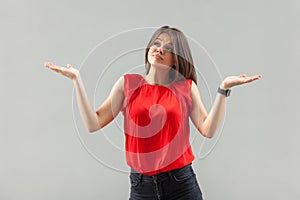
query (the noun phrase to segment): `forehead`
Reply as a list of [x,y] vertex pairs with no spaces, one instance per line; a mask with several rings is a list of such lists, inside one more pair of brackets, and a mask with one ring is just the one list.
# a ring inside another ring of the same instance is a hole
[[155,39],[161,41],[165,43],[172,43],[171,37],[166,33],[162,33]]

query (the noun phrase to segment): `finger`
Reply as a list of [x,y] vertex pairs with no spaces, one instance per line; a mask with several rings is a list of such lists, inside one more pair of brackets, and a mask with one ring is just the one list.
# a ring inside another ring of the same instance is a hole
[[55,70],[53,69],[57,70],[62,68],[61,67],[54,65],[48,65],[48,68]]
[[62,73],[62,70],[56,69],[53,70],[58,73]]
[[251,77],[253,81],[254,80],[257,80],[261,78],[261,75],[256,75]]
[[56,73],[61,73],[61,70],[57,69],[50,69],[53,71],[58,72]]
[[54,66],[51,66],[48,68],[58,73],[62,73],[61,74],[65,71],[65,68],[63,67],[52,65]]
[[256,77],[260,79],[262,76],[263,75],[258,74],[260,75],[256,75]]
[[250,77],[248,77],[244,79],[244,82],[247,83],[252,81],[254,80]]
[[48,62],[46,65],[46,67],[50,68],[51,69],[59,67],[57,66],[52,63]]
[[253,76],[248,78],[250,79],[248,80],[246,81],[249,82],[250,82],[260,79],[260,76]]
[[242,74],[242,75],[239,76],[241,77],[246,77],[247,75],[246,74]]
[[53,64],[49,62],[45,62],[44,64],[47,68],[48,67]]

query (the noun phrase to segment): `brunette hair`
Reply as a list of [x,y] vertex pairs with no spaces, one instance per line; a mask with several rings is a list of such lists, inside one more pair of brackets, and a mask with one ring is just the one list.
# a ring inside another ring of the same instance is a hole
[[175,64],[175,65],[171,67],[175,70],[170,70],[170,78],[173,80],[180,80],[184,78],[187,79],[192,79],[197,85],[197,77],[194,66],[190,48],[187,39],[183,33],[183,32],[176,28],[172,27],[166,25],[161,27],[155,31],[150,40],[147,46],[145,54],[145,62],[146,74],[148,74],[151,66],[149,62],[148,61],[147,56],[150,48],[153,44],[155,40],[160,34],[165,33],[169,35],[171,39],[173,44],[173,48],[172,52],[174,56]]

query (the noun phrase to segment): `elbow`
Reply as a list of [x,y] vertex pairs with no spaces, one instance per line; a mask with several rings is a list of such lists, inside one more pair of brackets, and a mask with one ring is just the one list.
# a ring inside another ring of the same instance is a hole
[[209,131],[200,131],[199,129],[199,131],[205,138],[212,139],[214,137],[214,133],[213,133]]
[[215,131],[207,131],[205,135],[206,138],[211,139],[214,137],[215,133]]
[[200,127],[198,127],[198,131],[206,138],[211,139],[214,137],[215,133],[215,129],[210,126],[207,126],[205,123],[204,126]]
[[88,132],[92,134],[101,129],[101,127],[99,126],[95,127],[88,127]]
[[87,128],[89,132],[90,133],[94,133],[99,130],[100,130],[102,126],[101,125],[101,124],[98,120],[98,119],[92,123],[88,124],[87,123]]
[[92,134],[96,132],[98,130],[94,129],[88,129],[88,132]]
[[213,135],[206,134],[205,137],[209,139],[212,139],[213,137]]

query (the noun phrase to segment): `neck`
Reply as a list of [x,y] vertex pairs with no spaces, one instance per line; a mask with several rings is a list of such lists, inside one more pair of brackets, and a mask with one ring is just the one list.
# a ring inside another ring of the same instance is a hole
[[164,85],[168,85],[170,83],[169,72],[170,69],[165,67],[163,68],[151,66],[148,73],[145,77],[145,79],[148,83],[153,84]]

